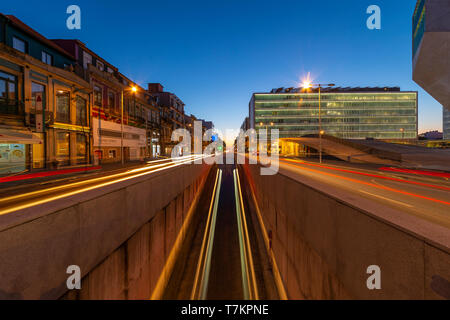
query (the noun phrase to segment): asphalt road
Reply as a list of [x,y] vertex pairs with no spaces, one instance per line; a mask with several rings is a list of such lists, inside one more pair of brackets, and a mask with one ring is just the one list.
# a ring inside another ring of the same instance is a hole
[[374,166],[355,165],[343,162],[336,162],[320,164],[316,162],[281,158],[279,167],[289,169],[299,175],[307,177],[345,191],[354,196],[356,201],[361,197],[369,199],[400,210],[446,227],[450,228],[450,182],[445,178],[432,177],[383,171]]
[[[251,207],[248,203],[249,199],[243,190],[242,202],[235,201],[239,194],[236,184],[237,179],[234,175],[235,165],[219,165],[210,172],[215,176],[218,168],[221,172],[221,176],[215,188],[210,174],[205,186],[205,190],[200,199],[196,212],[197,221],[191,226],[191,233],[186,240],[162,299],[178,299],[239,300],[248,298],[248,291],[245,287],[246,279],[250,278],[249,285],[253,290],[252,299],[277,299],[277,295],[275,286],[264,245],[259,234],[259,227],[252,218]],[[249,246],[243,245],[243,232],[246,228]],[[239,212],[236,207],[239,206],[241,214],[245,214],[245,226],[240,228],[244,219],[239,219]],[[217,197],[217,212],[214,211],[214,204]],[[209,262],[208,261],[208,247],[211,248]],[[202,287],[206,287],[205,293],[202,297]],[[241,172],[239,177],[244,178]],[[245,184],[241,183],[242,189]]]
[[3,190],[0,200],[0,215],[6,214],[21,209],[48,202],[74,194],[83,192],[136,177],[167,169],[188,162],[191,158],[184,158],[174,161],[170,160],[161,160],[151,161],[144,165],[128,169],[109,172],[103,172],[89,176],[85,176],[73,177],[69,180],[65,178],[60,180],[53,180],[47,181],[43,184],[40,183],[32,185],[17,186],[7,191]]

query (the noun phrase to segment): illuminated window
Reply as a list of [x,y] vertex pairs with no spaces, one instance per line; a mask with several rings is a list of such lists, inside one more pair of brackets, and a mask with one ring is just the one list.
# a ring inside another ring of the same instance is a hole
[[88,161],[88,149],[87,136],[84,134],[77,133],[76,138],[77,164],[86,164]]
[[60,90],[58,90],[56,96],[56,121],[59,122],[66,123],[70,123],[70,96],[69,92]]
[[57,132],[56,133],[56,158],[60,165],[70,165],[70,133],[61,131]]
[[86,126],[88,125],[87,118],[87,104],[86,100],[78,96],[77,95],[76,102],[76,124],[82,126]]

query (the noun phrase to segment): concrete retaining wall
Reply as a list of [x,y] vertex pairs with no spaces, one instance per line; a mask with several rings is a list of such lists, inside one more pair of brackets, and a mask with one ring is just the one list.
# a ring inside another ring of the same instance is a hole
[[[200,192],[210,167],[205,165],[184,165],[94,190],[75,196],[55,201],[50,205],[25,210],[13,214],[18,222],[15,226],[11,217],[0,217],[0,299],[57,299],[61,297],[85,299],[145,299],[149,298],[183,222],[188,208],[197,193]],[[66,270],[69,265],[77,265],[81,268],[82,278],[82,289],[67,293],[66,281],[68,277]]]
[[[450,298],[450,232],[446,228],[435,225],[390,208],[375,204],[367,199],[358,199],[358,207],[353,203],[351,197],[338,194],[323,185],[309,183],[298,176],[280,167],[280,174],[272,176],[261,176],[258,165],[246,165],[244,169],[250,182],[254,187],[266,229],[273,232],[273,250],[289,299],[435,299]],[[381,269],[381,290],[369,290],[366,284],[368,277],[367,268],[372,265],[378,265]]]

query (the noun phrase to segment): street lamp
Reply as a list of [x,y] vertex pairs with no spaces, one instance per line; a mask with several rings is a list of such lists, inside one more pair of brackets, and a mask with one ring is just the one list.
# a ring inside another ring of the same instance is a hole
[[[269,137],[268,126],[269,126],[267,123],[265,126],[266,132],[266,137],[267,141],[266,142],[266,146],[267,150],[269,149],[268,146],[269,146],[268,135]],[[262,128],[264,125],[264,124],[265,123],[261,122],[259,124]],[[270,125],[272,127],[274,126],[274,122],[270,122]]]
[[[124,136],[123,131],[124,113],[124,90],[122,87],[121,96],[121,152],[120,150],[121,156],[121,161],[122,167],[124,164],[124,158],[123,139]],[[137,88],[136,86],[132,86],[130,89],[133,93],[133,94],[137,92]]]
[[405,132],[404,128],[401,128],[400,130],[402,134],[402,140],[404,140],[404,130]]
[[314,87],[318,88],[319,98],[319,160],[321,164],[322,162],[322,136],[324,133],[323,129],[322,131],[321,112],[321,88],[324,87],[333,87],[336,85],[334,84],[313,84],[308,81],[307,81],[303,83],[303,88],[306,89],[312,88]]

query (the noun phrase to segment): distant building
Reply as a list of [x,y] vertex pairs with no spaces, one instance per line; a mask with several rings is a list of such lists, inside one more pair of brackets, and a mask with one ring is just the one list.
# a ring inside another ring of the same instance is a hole
[[443,108],[443,139],[448,140],[450,140],[450,110]]
[[431,131],[420,134],[419,137],[420,138],[428,140],[439,140],[443,139],[443,133],[436,130],[435,131]]
[[147,91],[154,97],[156,98],[157,104],[161,107],[162,121],[161,135],[162,153],[170,157],[173,147],[178,143],[171,140],[172,132],[177,129],[185,127],[184,109],[185,105],[181,99],[177,97],[174,93],[166,92],[160,83],[149,83]]
[[[418,122],[417,111],[417,92],[406,92],[397,87],[389,88],[327,88],[321,89],[321,115],[322,129],[325,134],[342,138],[357,139],[373,138],[380,139],[417,139]],[[249,104],[249,127],[256,129],[279,129],[279,138],[296,137],[319,133],[319,94],[317,89],[291,88],[279,88],[267,93],[254,93]]]
[[202,120],[202,124],[205,128],[206,130],[210,130],[214,129],[214,125],[212,121],[210,121]]
[[55,44],[14,16],[0,14],[0,174],[4,174],[41,169],[85,165],[92,163],[92,142],[90,114],[90,98],[91,90],[89,84],[72,71],[76,60],[73,55]]
[[249,117],[246,117],[243,122],[240,128],[242,130],[245,132],[249,129],[250,129],[250,122]]

